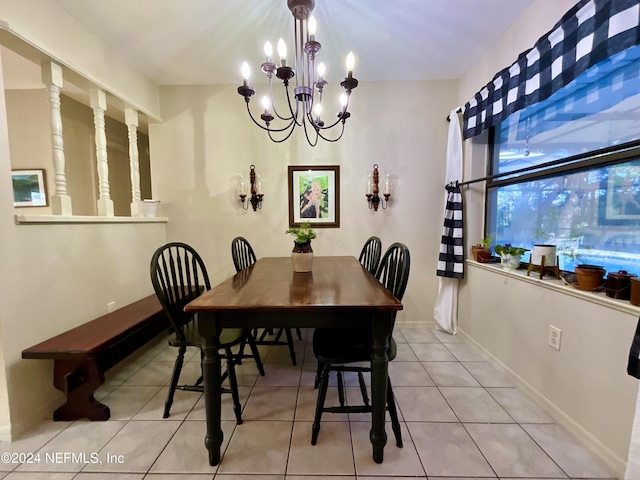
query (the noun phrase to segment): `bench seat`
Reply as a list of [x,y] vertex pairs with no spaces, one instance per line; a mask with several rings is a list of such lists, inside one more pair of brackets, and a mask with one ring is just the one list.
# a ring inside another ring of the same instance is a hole
[[46,340],[22,351],[22,359],[54,359],[54,386],[67,395],[67,402],[54,412],[54,421],[67,421],[82,418],[93,420],[107,420],[110,416],[109,407],[94,399],[94,391],[104,383],[104,373],[139,348],[162,332],[169,332],[169,323],[155,294],[154,294]]

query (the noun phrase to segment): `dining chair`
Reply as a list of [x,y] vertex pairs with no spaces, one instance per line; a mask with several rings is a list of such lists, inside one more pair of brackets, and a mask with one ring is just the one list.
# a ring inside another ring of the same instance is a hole
[[[212,287],[203,260],[193,247],[181,242],[172,242],[159,247],[153,254],[150,265],[151,283],[169,321],[172,335],[169,339],[169,345],[178,349],[162,418],[168,418],[176,389],[203,392],[202,375],[192,384],[178,384],[188,346],[199,349],[201,361],[203,357],[202,344],[195,320],[195,315],[184,312],[184,306]],[[240,362],[240,356],[254,358],[260,374],[264,375],[263,365],[256,345],[252,336],[242,329],[227,328],[222,330],[220,338],[221,359],[226,360],[226,370],[222,376],[222,381],[229,379],[230,388],[222,390],[232,395],[235,415],[238,424],[242,424],[241,408],[235,371],[235,364]],[[234,354],[231,349],[244,341],[249,345],[253,355]]]
[[[370,363],[372,354],[372,337],[370,329],[327,329],[315,329],[313,337],[313,352],[321,368],[321,373],[318,385],[317,403],[312,430],[311,444],[316,445],[323,413],[355,413],[372,412],[364,379],[362,374],[371,371]],[[407,285],[410,268],[410,256],[408,248],[403,243],[393,243],[384,254],[375,275],[378,280],[400,301],[403,296]],[[362,396],[362,405],[345,405],[343,372],[357,372]],[[390,418],[397,446],[403,446],[398,415],[390,379],[388,379],[386,405]],[[337,372],[339,402],[340,406],[324,407],[329,380],[329,376],[332,371]],[[387,354],[389,362],[396,358],[397,346],[392,336],[390,336]],[[352,365],[365,362],[368,366]]]
[[[243,236],[238,236],[232,240],[231,247],[232,258],[236,272],[238,272],[253,265],[256,261],[256,256],[252,247],[248,241]],[[266,335],[273,335],[273,329],[264,329],[259,336],[257,328],[253,330],[253,336],[256,344],[261,345],[287,345],[289,349],[291,359],[294,367],[297,363],[291,328],[279,328],[274,340],[267,340]],[[296,332],[299,340],[302,339],[300,328],[296,328]],[[280,340],[284,333],[286,341]],[[243,352],[244,347],[244,342],[239,351]]]
[[382,251],[382,241],[376,236],[371,236],[365,243],[363,247],[358,260],[369,272],[375,275],[379,264]]

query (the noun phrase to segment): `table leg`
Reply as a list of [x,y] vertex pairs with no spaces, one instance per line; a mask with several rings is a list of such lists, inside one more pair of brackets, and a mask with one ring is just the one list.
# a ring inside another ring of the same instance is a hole
[[206,316],[201,313],[198,324],[199,332],[203,339],[203,376],[206,422],[206,428],[205,445],[209,454],[209,462],[210,466],[219,465],[221,458],[221,448],[223,440],[223,433],[221,427],[221,361],[218,353],[220,342],[219,338],[220,332],[216,324],[215,318],[202,318]]
[[372,324],[373,352],[371,363],[371,392],[372,424],[370,434],[370,438],[373,449],[373,458],[376,463],[382,463],[384,458],[384,447],[387,441],[387,437],[385,429],[385,417],[388,375],[388,359],[387,352],[389,345],[389,339],[392,329],[392,318],[390,314],[386,314],[374,315]]

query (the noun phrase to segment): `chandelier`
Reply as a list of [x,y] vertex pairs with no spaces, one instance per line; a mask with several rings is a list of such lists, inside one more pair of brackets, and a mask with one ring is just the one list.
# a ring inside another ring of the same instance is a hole
[[[263,113],[259,116],[264,125],[257,120],[251,112],[250,103],[251,97],[257,92],[249,85],[250,67],[246,61],[242,66],[243,84],[237,89],[239,94],[244,97],[248,113],[253,122],[268,133],[269,138],[274,142],[279,143],[286,141],[292,134],[296,126],[303,128],[307,142],[312,146],[316,146],[319,138],[331,142],[339,140],[343,135],[346,121],[350,116],[348,109],[351,92],[358,86],[358,80],[353,77],[354,57],[352,51],[348,54],[346,63],[347,75],[340,84],[344,91],[340,98],[340,107],[336,119],[324,124],[322,103],[323,95],[328,83],[324,78],[325,68],[324,63],[315,64],[316,57],[322,46],[315,38],[316,28],[315,18],[310,15],[315,6],[315,0],[287,0],[287,4],[294,18],[295,59],[293,68],[287,62],[287,50],[285,42],[280,38],[277,45],[277,51],[280,58],[279,66],[272,61],[273,48],[270,42],[266,42],[264,49],[266,60],[260,67],[267,77],[269,93],[262,98]],[[272,81],[274,76],[282,81],[285,90],[287,107],[285,111],[277,112],[273,97]],[[290,80],[295,77],[295,85],[292,99],[290,89]],[[331,128],[333,137],[326,135]]]

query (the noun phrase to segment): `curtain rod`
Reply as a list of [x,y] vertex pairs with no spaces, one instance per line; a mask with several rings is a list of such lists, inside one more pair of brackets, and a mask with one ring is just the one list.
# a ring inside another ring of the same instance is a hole
[[[458,107],[456,110],[456,113],[462,113],[463,110],[462,107]],[[449,114],[446,118],[447,121],[450,122],[450,116]]]
[[456,185],[462,186],[483,181],[493,180],[497,178],[519,174],[534,170],[547,168],[553,166],[572,163],[588,158],[592,158],[608,156],[612,154],[621,153],[623,154],[636,149],[640,146],[640,142],[629,142],[626,148],[620,149],[620,146],[613,146],[594,151],[586,152],[569,157],[558,159],[552,161],[507,172],[500,173],[462,182],[456,182]]

